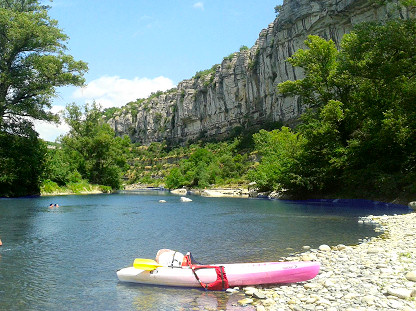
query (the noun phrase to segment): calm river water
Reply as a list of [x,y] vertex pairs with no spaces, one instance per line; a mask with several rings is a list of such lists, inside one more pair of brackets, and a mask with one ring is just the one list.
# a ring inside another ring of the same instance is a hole
[[[300,251],[305,244],[315,248],[322,244],[357,244],[359,239],[375,235],[373,225],[358,225],[358,216],[409,212],[406,207],[388,206],[384,204],[366,204],[357,201],[319,202],[294,202],[274,200],[190,197],[194,202],[181,203],[179,197],[162,191],[149,191],[140,193],[104,195],[64,196],[12,199],[0,199],[0,235],[3,245],[0,249],[0,310],[145,310],[238,310],[243,308],[235,306],[238,295],[229,296],[221,292],[207,292],[197,289],[170,288],[119,283],[116,274],[117,269],[132,265],[134,258],[154,258],[158,249],[168,248],[184,252],[191,251],[196,260],[203,263],[217,262],[224,263],[254,261],[275,261],[291,252]],[[59,203],[59,208],[49,208],[49,203]],[[168,203],[158,203],[161,198]]]

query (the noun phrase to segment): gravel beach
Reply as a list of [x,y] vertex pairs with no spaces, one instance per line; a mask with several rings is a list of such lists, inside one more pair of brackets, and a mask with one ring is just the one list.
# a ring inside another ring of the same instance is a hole
[[363,310],[371,311],[396,310],[407,311],[416,310],[416,213],[391,216],[370,216],[362,218],[358,221],[367,222],[375,222],[380,225],[375,229],[383,232],[379,237],[372,238],[356,246],[339,245],[330,247],[326,245],[321,245],[318,250],[312,249],[298,255],[285,259],[290,261],[301,260],[312,260],[321,262],[321,270],[317,277],[309,281],[285,286],[258,288],[244,288],[246,298],[240,300],[239,305],[251,305],[256,307],[257,311],[270,311],[293,310],[297,311],[308,310],[348,311]]

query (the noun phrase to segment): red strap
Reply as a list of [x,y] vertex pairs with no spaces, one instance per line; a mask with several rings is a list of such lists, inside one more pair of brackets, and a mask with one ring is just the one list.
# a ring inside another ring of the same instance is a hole
[[[228,288],[228,280],[223,266],[212,266],[206,265],[202,266],[192,265],[191,267],[194,274],[201,286],[207,290],[224,290]],[[208,284],[201,282],[195,270],[202,269],[210,269],[208,268],[215,269],[217,275],[217,279],[213,282]]]

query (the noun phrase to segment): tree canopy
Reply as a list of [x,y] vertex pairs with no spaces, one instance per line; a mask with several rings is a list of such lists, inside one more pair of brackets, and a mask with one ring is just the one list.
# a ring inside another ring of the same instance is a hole
[[23,137],[0,132],[0,196],[12,197],[39,194],[39,189],[41,181],[41,177],[45,167],[46,144],[40,140],[33,134],[28,137]]
[[80,107],[74,104],[67,105],[64,116],[65,120],[70,127],[69,133],[61,138],[61,146],[67,162],[66,165],[70,167],[72,172],[77,172],[91,183],[109,186],[115,189],[119,189],[121,185],[121,180],[122,174],[126,169],[126,162],[130,141],[128,137],[115,137],[115,133],[107,123],[103,122],[103,112],[94,102],[91,106],[87,105]]
[[0,196],[16,196],[38,194],[41,180],[44,171],[47,151],[45,143],[38,139],[38,135],[33,128],[33,120],[58,121],[58,116],[50,112],[52,100],[57,94],[57,87],[71,85],[80,86],[84,84],[83,74],[88,70],[85,62],[74,60],[73,56],[66,54],[68,37],[58,27],[57,21],[52,19],[47,15],[49,7],[42,5],[39,0],[0,0]]
[[[368,23],[358,25],[352,33],[344,35],[339,52],[333,42],[316,36],[309,36],[305,43],[308,49],[297,51],[288,61],[294,66],[301,67],[305,73],[305,78],[294,81],[287,81],[279,84],[278,89],[283,95],[298,95],[308,111],[300,117],[302,121],[296,130],[302,142],[300,151],[292,155],[285,153],[289,158],[274,161],[279,168],[275,168],[273,180],[266,183],[270,189],[277,185],[293,192],[312,193],[353,193],[364,197],[387,196],[405,191],[416,193],[416,104],[416,20],[393,20],[384,24]],[[256,139],[256,146],[263,155],[262,163],[254,174],[254,179],[262,183],[271,159],[276,156],[276,152],[262,148],[260,136]],[[282,148],[286,149],[293,146],[286,147],[278,140]],[[288,135],[286,130],[280,134]],[[291,164],[288,171],[287,163]]]
[[57,21],[52,19],[48,15],[48,7],[42,5],[36,0],[9,0],[0,2],[0,131],[25,135],[32,129],[31,119],[51,121],[58,119],[50,111],[52,98],[56,97],[56,87],[70,85],[81,86],[84,82],[83,74],[88,70],[85,62],[75,60],[71,55],[65,54],[68,37],[59,29]]

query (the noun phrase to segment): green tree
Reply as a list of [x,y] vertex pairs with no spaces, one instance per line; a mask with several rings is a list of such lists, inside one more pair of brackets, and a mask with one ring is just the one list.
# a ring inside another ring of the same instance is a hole
[[46,158],[46,169],[44,173],[44,178],[50,180],[54,182],[60,186],[64,186],[72,182],[80,182],[82,178],[73,160],[72,162],[69,156],[72,153],[68,153],[59,146],[54,149],[49,149]]
[[277,15],[281,13],[283,9],[283,5],[276,5],[274,8],[275,12]]
[[318,113],[310,111],[302,117],[302,124],[297,128],[298,132],[304,139],[304,143],[297,159],[297,164],[293,168],[293,173],[297,175],[299,181],[297,190],[316,193],[323,192],[331,192],[336,190],[340,186],[342,173],[344,167],[346,142],[343,140],[342,131],[344,120],[344,110],[342,101],[330,100],[321,109],[317,109]]
[[270,132],[265,130],[261,130],[253,136],[255,142],[255,146],[261,157],[261,161],[255,170],[250,171],[249,176],[251,180],[255,181],[260,191],[283,190],[292,190],[300,188],[302,181],[297,174],[297,162],[301,153],[304,149],[303,147],[306,142],[305,138],[284,126],[280,130],[274,130]]
[[190,156],[187,160],[183,161],[181,167],[185,180],[188,186],[195,187],[205,187],[212,183],[215,183],[215,175],[213,171],[209,169],[210,166],[212,170],[211,162],[214,160],[214,156],[212,152],[205,148],[197,148]]
[[29,118],[39,120],[56,121],[58,117],[47,110],[51,105],[51,99],[56,96],[56,87],[71,85],[81,86],[84,82],[83,74],[87,71],[87,65],[81,61],[75,61],[71,55],[65,54],[68,37],[58,28],[57,21],[52,19],[48,15],[48,7],[40,5],[38,0],[10,0],[0,2],[0,130],[15,133],[25,133],[31,130]]
[[28,137],[24,137],[0,132],[0,196],[12,197],[28,195],[36,195],[40,193],[40,178],[44,169],[45,163],[46,145],[43,141],[39,140],[34,133]]
[[46,147],[43,142],[39,141],[33,127],[33,120],[57,121],[58,117],[49,111],[52,99],[56,96],[56,87],[71,85],[79,86],[84,84],[83,74],[87,71],[87,65],[83,62],[74,60],[72,56],[65,54],[68,37],[58,28],[57,21],[52,19],[48,15],[48,7],[40,4],[39,0],[8,0],[0,2],[0,140],[1,150],[0,177],[1,181],[0,195],[14,196],[39,193],[40,180],[45,164]]
[[120,188],[122,175],[127,168],[126,163],[130,141],[128,137],[115,137],[115,134],[108,124],[103,122],[103,114],[100,108],[94,103],[92,106],[86,105],[82,108],[74,104],[67,105],[64,116],[65,120],[71,128],[68,134],[61,138],[62,149],[68,156],[70,160],[70,165],[76,169],[81,175],[85,179],[92,183],[109,186],[115,189]]
[[345,83],[350,85],[349,110],[348,120],[349,128],[349,147],[347,151],[348,163],[346,173],[349,177],[353,176],[370,191],[395,193],[401,191],[412,179],[414,184],[416,169],[416,107],[415,103],[416,93],[416,21],[412,20],[394,20],[384,24],[370,23],[358,26],[353,33],[345,36],[342,43],[342,49],[340,69],[345,73]]
[[250,163],[247,159],[247,155],[240,155],[237,151],[240,141],[236,139],[231,143],[227,142],[215,143],[207,143],[204,147],[192,145],[180,153],[185,153],[190,154],[189,158],[181,160],[178,166],[171,169],[165,180],[165,186],[170,189],[177,188],[184,186],[201,188],[208,187],[213,184],[224,184],[236,182],[241,182],[246,174]]
[[310,108],[322,107],[331,99],[337,99],[338,95],[341,91],[337,84],[338,70],[337,72],[338,64],[337,60],[338,52],[334,43],[332,40],[327,41],[321,37],[312,35],[304,42],[308,49],[299,49],[293,56],[286,59],[292,66],[304,68],[305,78],[292,81],[288,80],[279,84],[278,87],[279,92],[286,95],[297,95],[301,96],[303,104]]
[[416,47],[416,20],[393,20],[383,24],[367,23],[357,26],[352,33],[344,36],[340,51],[336,50],[334,44],[321,38],[312,36],[305,42],[309,49],[296,52],[288,61],[294,66],[298,66],[304,69],[306,78],[295,81],[289,81],[279,84],[278,88],[281,93],[289,95],[299,95],[303,103],[309,109],[302,117],[302,124],[296,129],[307,140],[295,171],[306,190],[313,192],[323,192],[342,191],[370,197],[386,194],[393,195],[410,188],[415,189],[416,157],[415,149],[416,125],[416,108],[415,104],[416,92],[416,67],[415,63]]
[[176,167],[169,172],[169,173],[165,180],[165,187],[169,189],[176,189],[181,187],[185,185],[185,180],[183,175],[180,169]]

